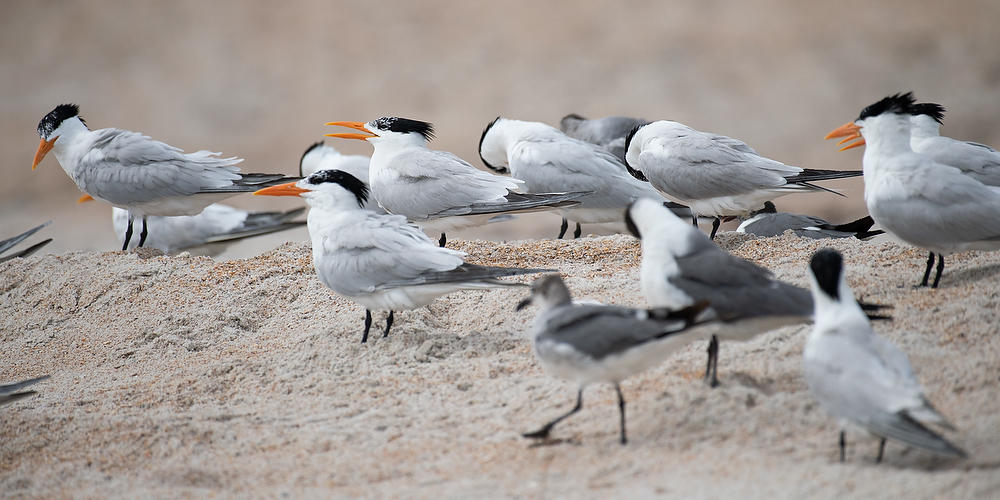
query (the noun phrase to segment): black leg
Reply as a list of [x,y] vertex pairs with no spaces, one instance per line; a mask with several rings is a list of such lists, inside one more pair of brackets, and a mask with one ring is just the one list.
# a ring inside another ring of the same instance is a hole
[[934,252],[930,252],[928,258],[923,278],[919,286],[928,286],[928,280],[935,261],[935,256]]
[[717,336],[713,335],[711,338],[710,343],[707,350],[708,354],[708,360],[706,368],[705,378],[711,387],[717,387],[719,384],[717,377],[717,373],[718,351],[719,349]]
[[944,257],[941,253],[937,254],[938,260],[935,279],[931,288],[937,288],[944,268]]
[[691,214],[692,218],[692,223],[697,229],[698,225],[698,215],[692,210]]
[[879,446],[878,453],[876,459],[876,463],[881,463],[883,456],[886,443],[886,438],[881,438]]
[[390,310],[390,312],[387,318],[386,327],[383,334],[383,338],[387,337],[392,326],[394,321],[394,311]]
[[574,239],[578,238],[581,236],[582,232],[581,226],[579,222],[577,222],[576,225],[574,233]]
[[133,218],[131,214],[129,214],[127,228],[125,234],[123,246],[121,251],[126,251],[130,242],[133,232]]
[[627,443],[626,431],[625,414],[625,403],[622,392],[621,393],[620,385],[616,382],[615,387],[617,393],[620,412],[620,441],[623,446]]
[[439,240],[439,247],[444,247],[446,243],[447,239],[446,240],[446,235],[445,233],[441,233]]
[[712,230],[710,235],[710,239],[714,240],[714,239],[721,224],[721,218],[717,217],[713,220],[712,226]]
[[552,428],[559,422],[577,412],[582,408],[582,396],[583,388],[581,387],[578,391],[578,396],[576,404],[573,409],[567,413],[560,416],[548,423],[537,431],[522,434],[522,437],[543,439],[547,438]]
[[840,433],[839,440],[840,456],[840,460],[842,463],[845,462],[846,438],[845,435],[845,431],[841,430]]
[[568,221],[566,218],[562,218],[559,235],[558,234],[557,239],[562,239],[564,236],[568,228]]
[[365,323],[365,327],[361,343],[366,343],[372,322],[372,316],[370,310],[366,309]]
[[143,247],[146,240],[148,234],[147,225],[147,220],[146,216],[143,216],[142,221],[142,229],[140,233],[140,239],[137,247]]

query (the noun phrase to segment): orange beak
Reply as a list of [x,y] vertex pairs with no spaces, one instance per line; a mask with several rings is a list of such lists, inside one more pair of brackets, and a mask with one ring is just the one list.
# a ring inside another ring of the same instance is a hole
[[369,135],[350,133],[340,133],[324,134],[324,136],[329,137],[364,140],[373,137],[378,137],[378,135],[373,133],[365,127],[365,123],[361,122],[329,122],[324,125],[333,126],[340,126],[355,129],[366,133]]
[[852,122],[849,122],[830,132],[825,138],[826,140],[834,138],[845,137],[838,144],[843,144],[852,140],[859,139],[859,140],[840,149],[842,151],[865,145],[865,141],[860,132],[861,128]]
[[95,200],[95,199],[88,194],[84,194],[78,198],[77,203],[82,203]]
[[253,193],[254,195],[275,196],[299,196],[303,193],[310,190],[300,188],[296,186],[296,181],[264,188]]
[[37,150],[35,154],[34,159],[32,166],[32,170],[36,169],[38,164],[42,161],[45,156],[54,146],[54,144],[58,137],[47,142],[45,139],[41,139]]

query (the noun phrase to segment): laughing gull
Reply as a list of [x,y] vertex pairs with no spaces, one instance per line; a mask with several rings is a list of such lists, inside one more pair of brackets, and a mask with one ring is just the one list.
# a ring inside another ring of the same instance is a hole
[[335,292],[365,306],[365,326],[362,342],[366,342],[372,321],[371,310],[390,310],[383,337],[387,336],[393,323],[395,310],[407,310],[428,305],[437,297],[460,290],[500,288],[526,285],[518,283],[500,281],[495,278],[553,270],[492,267],[463,263],[464,253],[438,246],[415,226],[408,223],[403,216],[377,214],[362,208],[368,196],[368,187],[353,175],[337,170],[326,170],[317,172],[302,180],[261,190],[253,194],[276,196],[302,196],[311,207],[307,220],[313,251],[313,263],[320,281]]
[[4,405],[37,393],[33,390],[17,392],[26,387],[49,378],[49,374],[39,377],[9,384],[0,385],[0,405]]
[[869,215],[851,222],[837,225],[832,224],[819,217],[782,212],[778,213],[773,202],[766,201],[763,209],[751,213],[749,218],[743,221],[737,229],[737,232],[751,234],[764,237],[781,236],[785,231],[790,230],[799,237],[816,239],[831,238],[843,238],[854,237],[863,240],[885,232],[880,230],[870,230],[875,221]]
[[938,260],[935,278],[931,287],[936,288],[944,271],[944,255],[967,250],[1000,250],[1000,187],[987,185],[958,168],[940,163],[929,156],[914,152],[911,146],[910,128],[915,99],[912,93],[898,93],[884,98],[864,108],[856,119],[830,132],[826,138],[846,137],[841,143],[855,139],[859,140],[846,146],[841,151],[866,144],[863,160],[866,205],[875,222],[889,234],[913,246],[927,250],[929,255],[920,286],[927,286],[936,255]]
[[16,236],[0,241],[0,262],[4,262],[13,258],[29,256],[52,241],[52,238],[48,238],[25,249],[17,251],[8,255],[1,255],[5,252],[51,223],[51,221],[48,221]]
[[581,409],[583,388],[590,383],[607,382],[614,384],[618,398],[620,414],[620,443],[626,444],[625,403],[620,386],[622,380],[661,363],[666,357],[696,338],[703,338],[700,327],[694,326],[696,316],[707,306],[703,302],[674,312],[667,309],[645,310],[614,306],[573,304],[569,290],[558,275],[546,275],[536,280],[531,286],[531,296],[519,303],[517,311],[535,302],[542,309],[533,321],[532,336],[535,353],[543,368],[551,375],[576,382],[578,386],[577,402],[573,409],[549,422],[536,431],[523,434],[524,437],[546,439],[555,425]]
[[[640,268],[641,290],[650,307],[677,309],[706,300],[710,305],[703,315],[703,319],[718,319],[711,335],[705,377],[714,388],[717,384],[718,339],[745,341],[757,335],[784,326],[808,321],[813,313],[813,304],[808,290],[775,279],[770,271],[746,260],[734,256],[719,248],[703,233],[675,216],[655,200],[643,199],[634,203],[626,212],[626,222],[632,232],[642,242],[642,260]],[[884,307],[871,305],[874,310]]]
[[956,430],[927,400],[919,383],[914,376],[907,355],[888,341],[875,334],[865,314],[854,299],[852,290],[846,283],[841,255],[833,249],[823,249],[814,254],[810,263],[810,279],[815,310],[815,325],[807,340],[803,355],[804,372],[811,392],[823,408],[840,421],[840,461],[844,462],[846,445],[845,428],[849,423],[881,438],[876,463],[882,460],[886,439],[891,438],[935,453],[953,457],[966,457],[965,453],[924,424],[934,424],[950,430]]
[[576,191],[588,191],[592,193],[578,199],[579,205],[560,209],[563,219],[558,238],[562,238],[568,228],[567,219],[576,222],[575,238],[581,235],[580,223],[614,223],[621,225],[621,212],[632,202],[642,197],[658,199],[669,206],[678,216],[690,217],[690,210],[663,197],[648,183],[639,181],[630,175],[621,161],[599,146],[569,137],[560,131],[544,123],[515,120],[497,117],[484,129],[479,146],[480,156],[485,165],[495,171],[510,171],[511,176],[524,182],[524,186],[529,193]]
[[665,196],[676,202],[689,206],[696,215],[715,217],[710,235],[713,239],[724,216],[743,216],[762,207],[764,202],[789,193],[824,191],[839,195],[834,191],[812,184],[817,181],[859,176],[861,171],[845,171],[804,169],[779,162],[762,156],[744,142],[726,136],[698,131],[680,123],[663,120],[637,127],[626,138],[626,164],[632,174],[641,180],[648,181]]

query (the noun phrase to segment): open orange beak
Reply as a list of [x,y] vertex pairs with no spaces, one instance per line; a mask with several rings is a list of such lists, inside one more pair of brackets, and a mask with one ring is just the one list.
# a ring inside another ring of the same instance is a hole
[[331,126],[340,126],[350,128],[364,132],[369,135],[350,133],[340,133],[324,134],[324,136],[329,137],[364,140],[373,137],[378,137],[378,135],[373,133],[365,127],[365,123],[361,122],[329,122],[324,125]]
[[81,203],[92,201],[94,200],[94,198],[88,194],[83,194],[85,195],[80,196],[77,201],[78,204]]
[[32,166],[32,170],[36,169],[38,164],[42,161],[45,156],[54,146],[54,144],[58,137],[47,142],[45,139],[41,139],[37,150],[35,154],[34,159]]
[[865,145],[866,143],[860,132],[861,128],[852,122],[848,122],[832,131],[824,137],[827,140],[840,137],[845,137],[838,144],[843,144],[855,139],[859,139],[859,140],[840,149],[842,151]]
[[253,193],[254,195],[275,196],[299,196],[303,193],[310,190],[300,188],[296,186],[296,181],[264,188]]

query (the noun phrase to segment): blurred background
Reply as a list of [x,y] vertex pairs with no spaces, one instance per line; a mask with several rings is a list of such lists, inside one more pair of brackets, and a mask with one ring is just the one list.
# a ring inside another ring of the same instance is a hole
[[[244,157],[243,171],[295,173],[301,152],[332,129],[322,124],[333,120],[367,121],[386,114],[434,122],[438,137],[431,146],[455,153],[483,169],[476,150],[482,129],[497,115],[554,124],[570,111],[590,117],[619,115],[678,120],[698,129],[739,137],[765,155],[788,164],[824,169],[861,169],[861,148],[838,154],[835,142],[821,139],[829,130],[856,117],[862,107],[892,92],[913,90],[919,99],[947,106],[944,134],[1000,147],[1000,1],[863,1],[819,2],[781,1],[547,1],[461,2],[437,0],[360,2],[308,1],[68,1],[6,0],[0,3],[0,108],[0,149],[6,181],[0,185],[0,237],[8,237],[50,219],[55,221],[38,236],[56,238],[43,252],[117,249],[108,206],[99,202],[77,205],[78,190],[50,154],[34,173],[29,169],[38,140],[37,122],[58,103],[76,102],[91,128],[117,127],[137,131],[188,151],[206,149]],[[826,182],[849,197],[820,194],[784,196],[777,201],[779,209],[814,214],[839,222],[865,215],[861,180]],[[449,237],[519,238],[556,236],[559,216],[535,214]],[[308,240],[305,229],[236,244],[223,257],[247,257],[287,240]],[[262,210],[289,209],[297,200],[243,196],[229,200],[231,205]],[[361,141],[327,140],[344,153],[370,155],[371,147]]]

